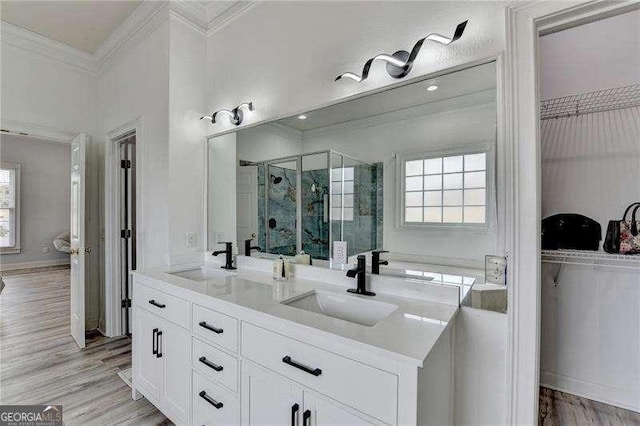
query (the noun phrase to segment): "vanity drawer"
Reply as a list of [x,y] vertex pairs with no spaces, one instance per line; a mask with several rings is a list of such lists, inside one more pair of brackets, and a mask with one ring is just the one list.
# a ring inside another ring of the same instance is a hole
[[227,354],[193,337],[192,363],[193,367],[206,378],[225,386],[234,392],[237,392],[238,374],[238,360],[234,357]]
[[192,333],[206,342],[215,344],[237,353],[238,337],[238,323],[237,319],[203,307],[193,304]]
[[193,426],[212,425],[236,425],[240,424],[240,406],[239,399],[234,395],[221,387],[206,379],[197,372],[193,372],[193,392],[192,396],[193,404]]
[[189,329],[190,313],[190,303],[187,301],[146,286],[138,283],[133,288],[134,296],[134,303],[151,312],[186,329]]
[[397,376],[355,361],[247,323],[242,322],[242,355],[264,366],[304,385],[327,395],[334,399],[390,424],[396,424],[397,402]]

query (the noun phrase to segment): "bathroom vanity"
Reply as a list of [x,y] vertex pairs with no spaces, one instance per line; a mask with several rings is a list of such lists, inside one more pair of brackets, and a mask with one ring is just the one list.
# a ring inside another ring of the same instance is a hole
[[[176,424],[280,425],[451,424],[453,413],[453,352],[452,325],[459,306],[459,288],[421,282],[420,298],[403,296],[403,279],[385,277],[368,284],[379,293],[374,297],[359,296],[346,292],[356,284],[342,273],[310,266],[295,265],[296,277],[285,281],[274,280],[268,272],[270,261],[239,256],[237,271],[229,272],[212,263],[195,270],[168,272],[161,269],[138,272],[134,275],[133,398],[144,396]],[[385,285],[396,290],[396,294],[384,293]]]

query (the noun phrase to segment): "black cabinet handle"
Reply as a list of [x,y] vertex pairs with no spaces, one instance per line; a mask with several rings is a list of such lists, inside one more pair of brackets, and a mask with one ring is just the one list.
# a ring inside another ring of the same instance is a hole
[[163,356],[162,349],[162,342],[161,337],[163,333],[162,331],[158,331],[157,334],[157,352],[156,357],[159,358]]
[[158,351],[157,346],[157,338],[158,328],[154,328],[153,330],[152,345],[152,354],[155,355],[156,355]]
[[290,356],[286,356],[281,360],[285,363],[317,377],[321,375],[322,371],[319,367],[314,369],[298,363],[292,360]]
[[206,329],[214,332],[218,334],[219,334],[223,333],[223,329],[219,328],[217,328],[206,323],[206,321],[201,321],[198,325]]
[[308,424],[310,425],[311,412],[310,410],[306,410],[303,414],[303,426],[307,426]]
[[208,395],[207,395],[205,391],[204,390],[199,393],[199,396],[212,405],[217,409],[219,409],[223,407],[223,403],[215,400]]
[[297,414],[299,410],[299,404],[295,403],[291,408],[291,426],[296,426],[296,422]]
[[223,366],[218,365],[211,362],[206,359],[207,358],[203,356],[199,358],[199,361],[204,364],[216,371],[219,372],[223,370]]
[[151,300],[149,300],[149,304],[153,305],[159,308],[165,308],[166,306],[167,305],[163,304],[157,302],[153,299]]

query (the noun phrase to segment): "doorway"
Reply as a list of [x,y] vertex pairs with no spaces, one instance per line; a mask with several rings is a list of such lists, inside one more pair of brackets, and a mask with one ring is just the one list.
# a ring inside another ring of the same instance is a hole
[[[120,242],[118,250],[119,278],[122,334],[131,335],[132,323],[131,306],[132,284],[131,272],[137,267],[136,238],[136,131],[132,130],[120,136],[113,141],[116,146],[119,162],[118,185],[118,206],[119,234]],[[117,239],[117,235],[112,237]]]

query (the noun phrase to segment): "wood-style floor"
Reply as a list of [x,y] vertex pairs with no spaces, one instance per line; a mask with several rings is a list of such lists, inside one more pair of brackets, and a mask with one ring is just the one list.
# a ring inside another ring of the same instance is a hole
[[116,425],[171,424],[147,399],[132,401],[130,389],[116,373],[131,366],[131,346],[129,337],[115,338],[93,337],[87,341],[87,346],[83,351],[77,347],[70,335],[70,304],[69,269],[56,269],[3,273],[3,278],[6,286],[0,295],[0,404],[63,404],[63,420],[66,425]]

